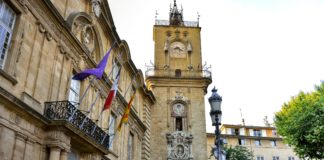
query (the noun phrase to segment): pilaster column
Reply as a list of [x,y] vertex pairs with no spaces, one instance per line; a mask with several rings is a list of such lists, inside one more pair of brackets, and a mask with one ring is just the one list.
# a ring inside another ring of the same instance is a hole
[[60,153],[61,149],[57,147],[51,147],[50,150],[50,155],[49,160],[60,160]]
[[28,138],[26,144],[25,152],[24,156],[24,160],[34,160],[36,157],[36,155],[34,155],[34,143],[36,142]]
[[13,156],[13,160],[22,160],[24,157],[25,147],[27,136],[22,134],[22,133],[17,132],[16,135],[14,150]]
[[68,152],[64,150],[62,150],[60,156],[60,160],[67,160],[68,158]]
[[0,158],[2,158],[4,160],[11,160],[13,155],[13,150],[15,143],[15,132],[5,127],[0,125]]

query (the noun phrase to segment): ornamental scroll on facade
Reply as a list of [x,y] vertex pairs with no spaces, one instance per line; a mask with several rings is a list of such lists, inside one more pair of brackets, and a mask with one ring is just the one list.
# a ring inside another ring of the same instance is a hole
[[168,153],[167,160],[193,160],[192,149],[192,142],[193,136],[189,133],[181,131],[177,131],[175,132],[169,133],[166,135],[167,141],[167,151]]

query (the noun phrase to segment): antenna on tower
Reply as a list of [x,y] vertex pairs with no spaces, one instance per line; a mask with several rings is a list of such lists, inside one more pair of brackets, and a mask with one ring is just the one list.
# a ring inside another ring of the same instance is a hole
[[268,117],[266,115],[263,120],[265,125],[265,126],[270,127],[271,125],[268,120]]
[[245,121],[242,115],[242,111],[240,107],[240,113],[242,121],[243,126],[245,126]]
[[200,15],[198,11],[197,13],[197,17],[198,27],[199,25]]
[[159,15],[157,9],[155,12],[155,20],[157,20],[157,16]]

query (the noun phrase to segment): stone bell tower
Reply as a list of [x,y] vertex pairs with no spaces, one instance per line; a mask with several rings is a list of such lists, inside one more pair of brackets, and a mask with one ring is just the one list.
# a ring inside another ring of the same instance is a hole
[[153,30],[153,37],[155,44],[155,53],[154,64],[147,66],[146,77],[147,86],[152,89],[157,100],[151,111],[151,117],[152,121],[151,126],[151,157],[155,160],[207,160],[205,112],[205,105],[204,98],[208,86],[212,80],[210,71],[203,67],[201,55],[201,40],[200,33],[201,29],[198,21],[183,21],[183,9],[178,9],[176,0],[170,9],[169,20],[156,20]]

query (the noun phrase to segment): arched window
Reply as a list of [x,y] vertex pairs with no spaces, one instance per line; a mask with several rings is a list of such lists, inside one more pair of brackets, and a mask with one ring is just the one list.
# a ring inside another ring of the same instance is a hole
[[175,72],[175,77],[181,77],[181,70],[180,69],[176,69]]
[[172,124],[173,127],[172,127],[174,131],[185,131],[187,128],[187,122],[186,111],[186,107],[181,103],[176,103],[172,105],[172,110],[171,114]]
[[183,130],[183,126],[182,117],[176,117],[175,121],[176,125],[176,126],[175,130],[178,131],[182,131]]

